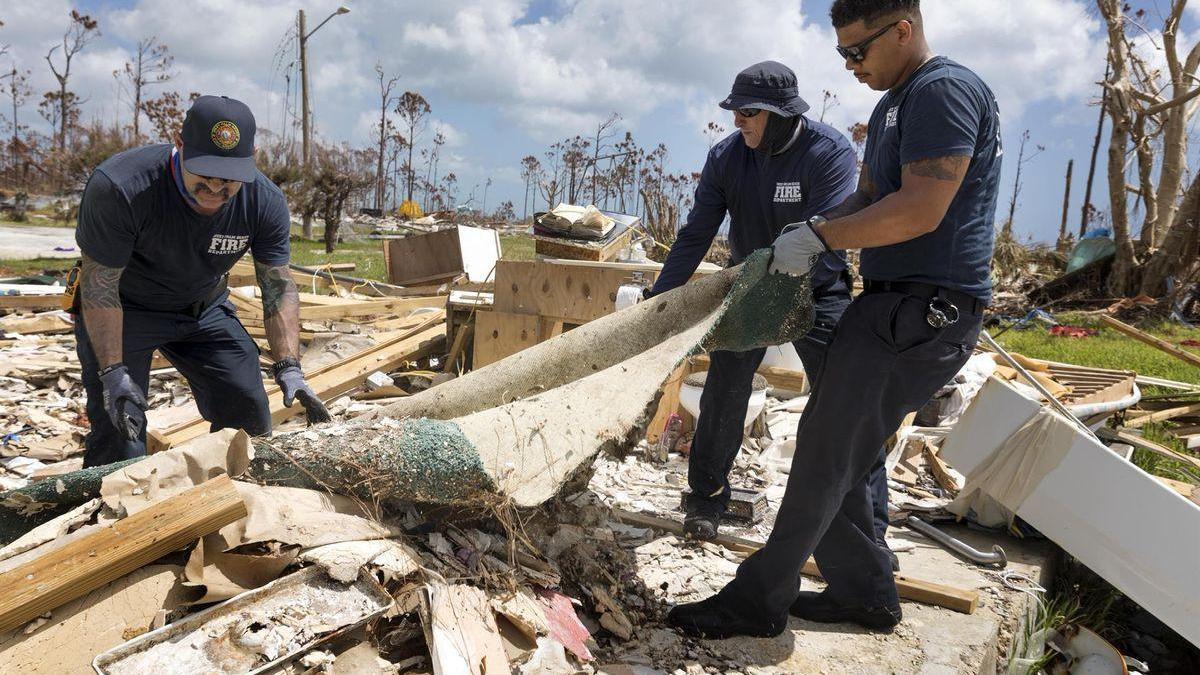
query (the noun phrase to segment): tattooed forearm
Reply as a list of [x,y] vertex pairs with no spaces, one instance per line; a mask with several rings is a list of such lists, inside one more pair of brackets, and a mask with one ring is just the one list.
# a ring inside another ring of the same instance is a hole
[[119,295],[119,282],[123,269],[106,267],[84,255],[82,261],[80,288],[80,298],[85,329],[101,369],[123,361],[123,312]]
[[123,269],[106,267],[84,255],[82,259],[82,274],[80,291],[81,295],[81,303],[84,308],[120,308],[119,284]]
[[256,277],[262,293],[262,300],[265,317],[269,318],[279,313],[284,304],[293,303],[298,307],[298,291],[295,283],[291,277],[290,270],[287,265],[272,267],[255,262]]
[[904,173],[911,173],[912,175],[952,182],[957,182],[961,180],[970,161],[970,157],[964,156],[946,156],[912,162],[903,166]]
[[263,296],[264,326],[272,356],[277,360],[285,358],[297,358],[299,354],[299,303],[298,290],[287,265],[272,267],[255,262],[255,268],[257,280]]

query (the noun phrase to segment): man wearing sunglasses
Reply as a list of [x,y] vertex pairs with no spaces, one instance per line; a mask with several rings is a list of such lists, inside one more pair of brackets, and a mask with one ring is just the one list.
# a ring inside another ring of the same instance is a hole
[[247,251],[251,252],[263,298],[264,324],[285,406],[298,399],[306,409],[310,423],[330,420],[327,410],[304,380],[299,364],[299,299],[289,272],[290,220],[284,194],[254,166],[255,119],[246,104],[223,96],[201,96],[189,109],[174,144],[142,146],[113,156],[99,165],[85,186],[75,236],[83,256],[75,331],[91,429],[86,439],[85,467],[106,464],[145,454],[147,391],[152,354],[158,350],[187,378],[200,413],[215,429],[240,428],[255,436],[271,433],[271,416],[259,366],[259,349],[236,317],[226,286],[226,274]]
[[[673,608],[668,621],[688,634],[716,638],[738,635],[774,636],[785,630],[788,614],[818,622],[851,622],[876,631],[891,631],[903,618],[891,568],[873,538],[869,476],[881,442],[897,428],[905,414],[920,407],[965,364],[976,342],[991,291],[989,274],[1001,151],[998,110],[993,94],[976,74],[947,58],[933,55],[925,40],[918,0],[834,0],[830,13],[847,70],[873,89],[886,92],[872,114],[858,188],[843,204],[820,216],[790,225],[774,244],[773,271],[804,276],[828,249],[862,249],[860,269],[865,289],[844,312],[798,429],[797,451],[773,530],[765,546],[742,563],[734,580],[712,598]],[[829,584],[822,593],[800,591],[800,570],[811,555]]]
[[[835,129],[803,116],[810,106],[799,96],[796,76],[790,68],[773,60],[751,65],[736,76],[730,94],[718,105],[732,112],[737,132],[717,143],[709,152],[695,195],[694,204],[649,295],[662,293],[687,282],[708,250],[727,213],[730,219],[729,237],[735,264],[751,252],[771,245],[786,223],[800,222],[840,205],[851,193],[858,160],[846,138]],[[752,379],[765,354],[764,348],[745,352],[712,352],[689,461],[689,489],[684,530],[688,537],[707,541],[715,538],[730,497],[728,475],[742,444],[744,415],[752,390]],[[843,252],[823,251],[812,273],[815,326],[794,345],[810,378],[817,373],[834,328],[850,301],[850,285]],[[889,556],[894,556],[883,542],[887,525],[886,476],[881,452],[872,480],[876,538]]]

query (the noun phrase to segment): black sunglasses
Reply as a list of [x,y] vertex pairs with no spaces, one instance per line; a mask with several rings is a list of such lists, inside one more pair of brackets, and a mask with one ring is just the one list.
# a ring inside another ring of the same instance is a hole
[[754,117],[759,114],[762,110],[758,108],[739,108],[734,111],[739,115],[746,118],[750,118]]
[[899,20],[884,27],[869,37],[859,43],[848,47],[836,46],[836,50],[843,59],[851,60],[857,63],[861,63],[865,59],[866,51],[870,44],[882,36],[894,27],[904,20]]

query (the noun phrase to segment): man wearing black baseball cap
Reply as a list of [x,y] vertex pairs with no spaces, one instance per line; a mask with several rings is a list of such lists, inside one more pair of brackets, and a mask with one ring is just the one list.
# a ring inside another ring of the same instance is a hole
[[[733,112],[737,132],[717,143],[709,153],[695,194],[694,205],[667,258],[650,295],[664,292],[686,283],[705,256],[727,213],[730,217],[729,238],[735,264],[756,249],[769,247],[788,223],[799,222],[832,209],[854,191],[857,157],[845,137],[833,128],[803,116],[810,106],[799,96],[796,76],[790,68],[772,60],[750,66],[737,75],[729,95],[718,105]],[[765,356],[765,348],[742,352],[712,352],[689,460],[689,488],[684,531],[688,537],[704,540],[714,539],[731,495],[728,475],[743,441],[745,409],[751,394],[754,374]],[[850,301],[850,285],[843,252],[825,252],[812,273],[815,324],[810,333],[793,343],[811,380],[820,369],[833,329]],[[882,450],[872,480],[875,514],[875,536],[885,551],[884,536],[887,526],[886,475]]]
[[146,398],[152,354],[158,349],[188,380],[201,415],[216,428],[240,428],[255,436],[271,433],[271,415],[260,372],[258,348],[236,317],[226,286],[227,271],[250,250],[263,298],[265,332],[275,361],[274,374],[287,406],[299,398],[311,423],[330,419],[324,405],[305,382],[299,366],[299,299],[289,272],[290,220],[283,192],[255,168],[254,156],[255,119],[245,103],[223,96],[201,96],[192,104],[173,145],[150,145],[122,152],[104,161],[89,178],[79,211],[76,239],[83,257],[75,331],[91,429],[85,442],[85,466],[97,466],[145,454]]

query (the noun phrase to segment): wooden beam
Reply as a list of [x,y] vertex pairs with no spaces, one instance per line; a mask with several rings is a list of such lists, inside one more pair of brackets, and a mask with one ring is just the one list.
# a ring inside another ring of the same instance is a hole
[[1135,418],[1131,418],[1126,420],[1123,426],[1127,428],[1138,428],[1151,423],[1164,421],[1191,414],[1200,413],[1200,403],[1188,405],[1166,409],[1142,415]]
[[[757,372],[765,377],[769,385],[774,388],[797,392],[803,391],[806,376],[804,372],[771,366],[760,366]],[[707,369],[710,365],[710,357],[706,355],[699,355],[691,358],[696,366],[695,370]]]
[[[973,613],[977,605],[979,594],[975,591],[913,578],[897,574],[895,580],[899,596],[905,599],[946,608],[966,614]],[[683,531],[682,523],[648,514],[614,508],[613,513],[620,520],[631,525],[653,528],[681,535]],[[721,534],[712,542],[738,553],[749,555],[762,548],[763,543],[732,535]],[[820,572],[815,563],[811,559],[805,563],[802,573],[808,576],[820,578]]]
[[0,575],[0,633],[15,629],[45,613],[103,586],[247,515],[246,506],[227,475],[220,475],[200,485],[168,498],[144,510],[88,534]]
[[1183,454],[1144,438],[1120,429],[1113,429],[1102,427],[1095,432],[1100,439],[1125,443],[1163,457],[1188,464],[1200,470],[1200,458],[1189,455]]
[[322,320],[375,315],[405,314],[414,309],[427,308],[440,308],[446,305],[447,295],[368,301],[350,302],[337,304],[300,307],[300,320]]
[[48,311],[61,309],[62,294],[45,295],[0,295],[0,310]]
[[1109,316],[1102,314],[1099,316],[1101,323],[1139,341],[1165,352],[1193,366],[1200,368],[1200,355],[1194,354],[1166,341],[1151,335]]
[[466,341],[473,336],[474,328],[473,322],[459,330],[454,339],[443,366],[443,372],[455,372],[455,365],[465,350]]
[[[397,367],[405,361],[424,357],[433,353],[444,344],[444,328],[442,316],[434,314],[429,320],[380,344],[360,352],[342,361],[330,364],[305,375],[308,383],[322,400],[328,400],[358,386],[365,377],[378,370],[386,372]],[[161,451],[207,433],[209,423],[199,416],[169,428],[153,439],[151,452]],[[295,405],[289,408],[283,406],[282,395],[277,386],[265,387],[270,407],[273,425],[305,412],[303,406]]]
[[680,404],[680,390],[686,379],[693,371],[694,367],[687,359],[672,373],[663,385],[662,390],[655,413],[646,428],[646,439],[649,444],[657,443],[671,415],[679,410]]

